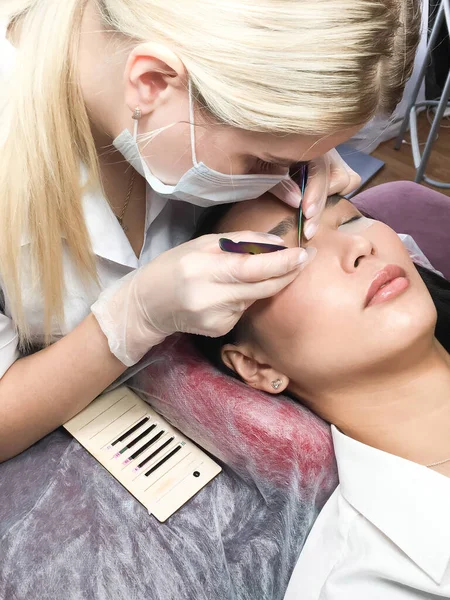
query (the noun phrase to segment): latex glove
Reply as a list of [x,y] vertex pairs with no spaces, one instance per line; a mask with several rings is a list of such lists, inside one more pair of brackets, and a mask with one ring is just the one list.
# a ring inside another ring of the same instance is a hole
[[[335,149],[333,149],[324,155],[309,162],[309,175],[304,197],[302,201],[303,207],[303,213],[305,217],[304,234],[309,241],[317,231],[321,216],[326,204],[327,196],[338,193],[344,196],[357,188],[361,182],[361,177],[348,166]],[[270,191],[274,195],[291,206],[298,207],[301,199],[301,191],[294,181],[290,180],[279,184]]]
[[177,331],[214,337],[226,334],[233,328],[247,308],[257,300],[275,295],[292,282],[312,255],[300,248],[292,248],[268,254],[250,255],[226,253],[220,250],[218,243],[220,237],[227,237],[235,241],[252,241],[279,244],[283,245],[283,240],[275,236],[247,231],[228,234],[204,236],[181,245],[162,254],[150,263],[128,275],[111,287],[105,290],[91,309],[108,341],[111,352],[128,367],[134,365],[154,346],[160,343],[168,336]]

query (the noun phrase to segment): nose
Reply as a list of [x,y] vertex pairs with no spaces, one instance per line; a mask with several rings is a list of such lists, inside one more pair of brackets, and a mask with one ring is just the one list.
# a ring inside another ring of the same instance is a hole
[[350,273],[355,271],[361,263],[369,257],[376,254],[375,246],[370,239],[364,236],[355,234],[350,236],[346,235],[347,241],[347,247],[343,256],[343,268],[346,272]]

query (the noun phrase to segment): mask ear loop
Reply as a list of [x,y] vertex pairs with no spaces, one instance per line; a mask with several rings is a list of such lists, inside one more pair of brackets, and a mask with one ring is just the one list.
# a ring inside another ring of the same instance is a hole
[[196,153],[195,134],[195,119],[194,102],[192,90],[192,83],[190,77],[188,81],[189,101],[189,106],[190,128],[191,148],[192,160],[193,163],[197,168],[198,164]]
[[139,121],[142,117],[142,112],[140,108],[136,107],[133,113],[132,119],[134,120],[134,128],[133,137],[135,142],[137,142],[138,130]]
[[[195,143],[195,120],[194,103],[192,89],[192,83],[190,77],[188,82],[189,100],[189,107],[190,129],[191,153],[194,166],[198,166]],[[132,118],[134,122],[133,140],[137,143],[139,121],[142,117],[142,112],[140,108],[136,107],[133,113]],[[153,133],[157,134],[172,126],[173,125],[169,125],[160,129],[160,130]]]

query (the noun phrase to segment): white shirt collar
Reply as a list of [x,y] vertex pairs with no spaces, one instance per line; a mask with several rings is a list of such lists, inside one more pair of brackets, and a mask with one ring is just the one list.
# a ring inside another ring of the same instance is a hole
[[100,192],[86,191],[83,196],[83,208],[86,224],[91,241],[93,251],[96,255],[126,266],[133,268],[137,268],[138,264],[138,260],[123,230],[105,198]]
[[444,575],[450,558],[450,479],[421,465],[377,449],[350,438],[332,426],[332,434],[338,467],[341,494],[351,505],[389,538],[439,585]]
[[[83,196],[83,206],[86,224],[90,237],[93,251],[96,255],[136,269],[139,265],[139,260],[136,256],[125,234],[107,201],[100,191],[94,192],[87,191]],[[167,199],[163,198],[155,193],[147,186],[146,212],[145,237],[151,225],[167,204]]]

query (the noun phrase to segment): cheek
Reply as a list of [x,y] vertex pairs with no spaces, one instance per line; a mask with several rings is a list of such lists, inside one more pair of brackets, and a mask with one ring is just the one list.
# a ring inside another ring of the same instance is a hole
[[358,306],[354,295],[348,287],[331,282],[329,276],[320,268],[304,270],[288,288],[270,300],[260,303],[251,319],[260,345],[274,364],[286,372],[288,365],[298,365],[324,352],[324,340],[327,340],[327,347],[336,347],[342,337],[341,333],[348,324],[354,324]]
[[405,268],[411,286],[406,290],[404,294],[391,304],[387,303],[384,309],[371,311],[369,324],[374,332],[374,346],[378,343],[386,348],[409,348],[416,340],[424,335],[431,336],[434,332],[437,315],[435,306],[427,288],[411,260],[406,249],[399,239],[398,258],[395,262]]
[[287,288],[272,298],[256,303],[251,311],[251,321],[258,343],[271,361],[276,357],[283,362],[285,358],[285,351],[291,348],[293,335],[292,326],[296,319],[294,312],[298,315],[300,301],[299,303],[293,292],[295,288],[295,282]]
[[[167,185],[176,185],[181,178],[192,166],[192,161],[191,150],[188,126],[184,123],[176,123],[174,126],[162,131],[149,142],[140,141],[139,146],[141,153],[150,169],[154,175]],[[148,128],[147,133],[157,129],[158,125],[153,125]],[[139,132],[145,134],[145,130]]]
[[396,232],[387,225],[378,221],[375,221],[373,226],[368,229],[367,235],[374,244],[381,259],[387,264],[389,263],[400,264],[405,267],[413,268],[412,262],[410,258],[407,250]]
[[209,167],[221,173],[238,175],[246,173],[249,165],[248,161],[245,157],[243,134],[240,130],[229,128],[218,127],[213,125],[206,125],[203,131],[196,131],[196,152],[198,162],[203,162]]

